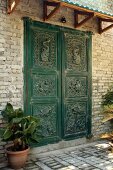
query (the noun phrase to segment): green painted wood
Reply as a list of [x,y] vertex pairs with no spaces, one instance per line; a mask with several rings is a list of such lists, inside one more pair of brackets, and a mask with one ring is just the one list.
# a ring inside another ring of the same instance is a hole
[[39,145],[44,145],[50,143],[56,142],[64,139],[66,140],[85,136],[89,136],[91,133],[91,73],[91,34],[89,33],[74,30],[33,21],[27,18],[24,18],[24,41],[25,45],[24,54],[25,57],[24,60],[24,108],[26,113],[34,115],[40,117],[41,123],[41,127],[42,133],[44,137]]
[[87,34],[76,33],[76,32],[68,30],[63,30],[63,36],[62,53],[62,60],[63,58],[62,65],[62,81],[63,87],[62,92],[63,90],[62,100],[62,104],[63,108],[62,112],[63,116],[62,115],[63,137],[64,139],[68,138],[72,139],[71,138],[79,136],[80,137],[89,135],[91,132],[91,121],[90,117],[91,111],[91,66],[88,66],[91,64],[90,60],[91,60],[89,51],[91,48],[89,45],[89,40],[91,43],[91,36]]
[[28,44],[24,47],[26,48],[25,61],[26,86],[25,107],[26,112],[35,115],[40,118],[41,127],[42,133],[44,137],[42,143],[47,144],[47,143],[60,140],[61,137],[60,132],[60,125],[61,127],[60,121],[61,103],[61,72],[60,57],[61,59],[60,54],[58,50],[59,39],[58,34],[58,29],[54,29],[50,27],[48,28],[39,25],[35,26],[35,23],[31,22],[25,20],[25,27],[27,26],[25,34],[26,34],[25,39],[25,43]]

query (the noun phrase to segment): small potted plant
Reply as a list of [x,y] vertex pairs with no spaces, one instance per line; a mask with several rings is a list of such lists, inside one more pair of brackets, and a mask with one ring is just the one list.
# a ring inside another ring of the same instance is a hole
[[5,141],[10,141],[14,142],[10,146],[6,147],[6,151],[8,159],[8,161],[11,167],[15,169],[18,169],[24,166],[27,159],[27,156],[29,151],[29,147],[32,141],[33,142],[39,142],[40,136],[39,131],[38,133],[39,125],[39,119],[33,116],[29,116],[25,115],[24,114],[21,108],[17,109],[14,109],[12,105],[9,103],[8,102],[4,110],[1,112],[6,122],[6,126],[2,128],[2,140]]
[[[102,121],[104,123],[108,121],[112,122],[110,123],[113,124],[113,88],[112,88],[109,90],[108,91],[103,97],[102,106],[103,110],[102,114],[103,112],[104,118]],[[109,143],[112,153],[113,151],[113,131],[109,132],[107,132],[101,135],[101,138],[106,139],[108,139],[110,142]]]

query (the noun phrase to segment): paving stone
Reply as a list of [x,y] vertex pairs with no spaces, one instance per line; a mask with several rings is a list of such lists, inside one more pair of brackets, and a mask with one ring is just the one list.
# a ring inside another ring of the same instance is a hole
[[69,156],[62,158],[62,160],[69,160],[74,158],[70,156]]
[[63,159],[58,158],[54,158],[54,160],[58,161],[60,163],[65,166],[68,166],[70,164],[68,162],[61,160]]
[[53,159],[51,158],[46,158],[48,159],[44,159],[43,162],[53,162]]
[[[82,147],[76,150],[70,151],[69,150],[64,153],[60,151],[62,153],[60,154],[55,154],[52,157],[52,153],[49,153],[42,157],[40,154],[38,159],[36,158],[35,160],[35,155],[30,158],[26,163],[26,166],[22,169],[20,170],[113,170],[113,153],[106,152],[104,148],[103,149],[95,146],[88,146],[90,147],[80,146]],[[3,162],[5,163],[0,164],[0,170],[13,170],[7,167],[7,162]],[[50,154],[51,156],[49,156]]]
[[68,168],[70,168],[72,170],[76,170],[76,167],[72,165],[68,166]]
[[61,168],[57,170],[78,170],[80,169],[72,165],[69,165],[71,166]]
[[28,170],[29,170],[37,168],[38,167],[34,164],[29,164],[31,165],[27,164],[27,166],[23,169]]
[[[45,164],[52,164],[55,163],[54,159],[53,161],[47,161],[47,162],[44,162]],[[42,161],[43,162],[43,161]]]
[[54,162],[54,163],[49,164],[49,166],[54,166],[58,165],[58,162]]
[[53,170],[41,162],[36,162],[35,164],[37,165],[44,170]]
[[88,168],[90,165],[86,163],[83,164],[78,167],[83,168]]
[[51,167],[53,169],[58,169],[64,166],[60,165],[62,164]]

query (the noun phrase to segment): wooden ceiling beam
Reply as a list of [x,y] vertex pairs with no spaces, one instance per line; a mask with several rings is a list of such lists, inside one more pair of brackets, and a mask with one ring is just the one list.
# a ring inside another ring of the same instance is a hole
[[[82,11],[74,10],[74,13],[75,25],[74,24],[75,28],[77,28],[81,26],[93,17],[94,17],[94,12],[90,12]],[[79,22],[78,16],[81,15],[88,16],[86,18]]]
[[[58,11],[60,7],[60,2],[54,2],[44,1],[43,6],[43,12],[44,16],[43,17],[44,21],[49,19],[58,12]],[[54,9],[48,14],[47,15],[48,11],[48,6],[54,7]]]
[[103,26],[102,27],[102,22],[108,22],[113,23],[113,19],[103,18],[99,18],[98,16],[99,29],[99,34],[101,34],[106,31],[112,28],[113,28],[113,24],[110,25],[106,27],[102,28]]
[[15,0],[11,1],[13,0],[8,0],[7,4],[8,2],[7,7],[7,13],[10,14],[14,11],[18,4],[19,4],[20,0]]

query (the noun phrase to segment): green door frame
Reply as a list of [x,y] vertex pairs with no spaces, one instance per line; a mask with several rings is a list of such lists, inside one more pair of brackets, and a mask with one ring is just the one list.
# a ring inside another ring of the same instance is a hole
[[[63,39],[62,34],[61,32],[65,30],[65,31],[69,32],[73,32],[77,34],[80,34],[87,37],[87,51],[86,51],[88,58],[88,64],[87,62],[88,68],[88,108],[87,123],[86,128],[87,126],[87,132],[86,137],[91,137],[92,115],[92,33],[90,32],[79,31],[74,29],[63,27],[58,26],[45,23],[43,23],[36,21],[32,21],[30,18],[26,17],[24,19],[23,17],[24,23],[24,109],[25,113],[29,115],[30,113],[31,115],[32,111],[29,104],[27,103],[30,103],[30,95],[28,95],[28,91],[31,90],[28,88],[28,84],[30,84],[30,80],[28,74],[32,74],[28,71],[29,64],[31,59],[29,56],[31,55],[31,49],[27,47],[31,46],[30,45],[30,42],[32,42],[30,34],[31,34],[31,28],[34,27],[34,28],[37,27],[50,28],[54,30],[59,30],[60,38],[59,44],[60,48],[62,48],[60,43],[61,43]],[[62,139],[63,139],[63,131],[64,129],[61,128],[61,126],[58,128],[63,130],[59,133],[61,133],[61,135],[59,135],[62,137],[57,140],[56,138],[55,141],[49,141],[49,143],[53,143]],[[64,138],[64,140],[68,140],[77,138],[80,137],[81,137],[85,134],[81,134],[79,137],[79,135],[75,137],[76,136],[68,137],[69,138]],[[63,124],[63,118],[59,121],[61,121],[61,124]],[[62,96],[62,101],[63,99],[63,94]],[[59,53],[59,55],[63,55],[61,54]],[[62,109],[64,109],[63,106]],[[45,144],[47,143],[42,143]],[[61,49],[60,50],[61,52]]]

